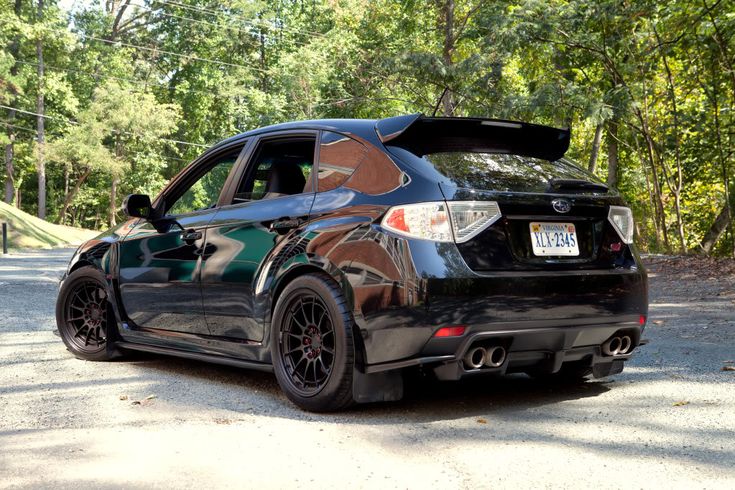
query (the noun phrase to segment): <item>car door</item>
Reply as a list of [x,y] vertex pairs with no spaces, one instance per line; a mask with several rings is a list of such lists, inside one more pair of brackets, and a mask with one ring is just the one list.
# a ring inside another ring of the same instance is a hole
[[231,191],[230,204],[218,210],[208,228],[205,254],[201,269],[201,280],[207,324],[212,335],[250,341],[261,341],[264,333],[261,318],[256,318],[253,293],[256,274],[274,248],[285,240],[289,240],[306,225],[314,197],[313,169],[315,159],[317,132],[283,132],[264,136],[253,144],[238,184]]
[[172,183],[155,203],[157,219],[139,221],[121,244],[119,277],[121,299],[130,328],[154,329],[197,334],[209,334],[204,315],[199,277],[207,227],[217,211],[222,191],[242,153],[244,142],[223,149],[195,164]]

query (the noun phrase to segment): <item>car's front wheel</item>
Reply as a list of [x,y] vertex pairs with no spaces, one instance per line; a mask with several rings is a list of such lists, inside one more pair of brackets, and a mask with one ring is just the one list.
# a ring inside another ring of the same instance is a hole
[[279,385],[290,400],[303,409],[313,411],[333,411],[345,408],[353,403],[352,386],[355,353],[352,317],[340,288],[331,278],[318,274],[307,274],[297,278],[287,285],[278,299],[274,313],[271,334],[271,350],[275,372]]
[[110,359],[110,354],[107,348],[109,322],[111,317],[103,273],[91,267],[81,267],[70,274],[66,279],[60,290],[56,307],[56,317],[59,334],[67,347],[76,357],[87,360],[101,361]]

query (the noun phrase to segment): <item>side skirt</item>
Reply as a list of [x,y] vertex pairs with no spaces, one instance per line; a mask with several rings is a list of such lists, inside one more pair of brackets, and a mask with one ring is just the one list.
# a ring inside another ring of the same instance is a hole
[[247,369],[251,369],[268,372],[273,372],[273,366],[269,364],[243,360],[222,356],[199,353],[189,352],[180,350],[142,344],[123,341],[117,341],[114,346],[121,349],[140,351],[185,358],[200,361],[224,365]]

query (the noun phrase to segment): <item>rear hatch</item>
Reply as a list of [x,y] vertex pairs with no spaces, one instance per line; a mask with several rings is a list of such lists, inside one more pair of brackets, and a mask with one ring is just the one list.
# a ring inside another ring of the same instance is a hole
[[391,153],[424,175],[437,180],[447,201],[492,201],[498,204],[501,218],[457,245],[468,266],[475,271],[604,269],[635,266],[632,253],[608,219],[609,207],[623,203],[616,191],[610,190],[594,176],[562,157],[568,146],[569,131],[514,122],[476,119],[418,118],[401,132],[395,132],[384,142]]

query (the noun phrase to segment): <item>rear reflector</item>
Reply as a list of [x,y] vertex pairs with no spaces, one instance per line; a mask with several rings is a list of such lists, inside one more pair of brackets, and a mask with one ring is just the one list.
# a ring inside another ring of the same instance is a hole
[[442,327],[435,332],[434,337],[452,337],[461,336],[465,333],[466,327],[464,326],[450,326],[446,327]]

